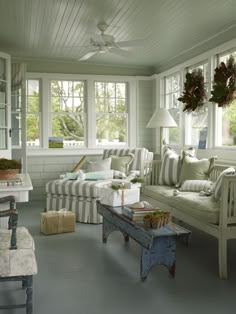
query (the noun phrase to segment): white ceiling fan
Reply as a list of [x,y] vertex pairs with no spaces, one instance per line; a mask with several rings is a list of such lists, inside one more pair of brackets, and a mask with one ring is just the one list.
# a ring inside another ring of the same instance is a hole
[[133,47],[137,46],[141,46],[145,44],[147,40],[136,40],[124,41],[116,42],[114,36],[106,34],[105,33],[105,32],[108,27],[108,26],[105,22],[101,22],[97,24],[97,26],[101,33],[100,35],[96,36],[96,38],[90,38],[91,51],[90,51],[81,57],[78,61],[85,61],[92,57],[94,55],[100,53],[105,53],[109,52],[122,56],[126,57],[130,55],[129,54],[127,50],[121,49],[124,48]]

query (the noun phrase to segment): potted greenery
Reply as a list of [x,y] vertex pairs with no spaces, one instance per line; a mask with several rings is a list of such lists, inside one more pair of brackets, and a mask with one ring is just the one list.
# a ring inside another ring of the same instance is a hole
[[12,160],[4,158],[0,158],[0,180],[2,180],[15,179],[21,168],[21,164],[19,161],[15,160],[12,159]]
[[151,221],[152,217],[151,214],[148,214],[143,217],[144,224],[144,228],[151,228]]

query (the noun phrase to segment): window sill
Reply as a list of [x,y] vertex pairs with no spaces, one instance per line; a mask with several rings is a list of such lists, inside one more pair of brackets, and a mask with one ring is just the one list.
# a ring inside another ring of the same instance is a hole
[[102,155],[103,153],[103,149],[97,148],[93,148],[73,149],[59,149],[61,148],[56,149],[50,148],[52,149],[44,149],[38,148],[40,149],[35,148],[33,149],[27,149],[27,156],[33,156],[37,157],[42,156],[76,156],[81,155]]

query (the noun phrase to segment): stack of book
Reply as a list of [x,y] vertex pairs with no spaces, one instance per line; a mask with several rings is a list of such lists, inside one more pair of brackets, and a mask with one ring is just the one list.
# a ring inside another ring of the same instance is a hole
[[127,206],[124,206],[122,209],[122,211],[123,215],[132,220],[132,221],[139,222],[143,221],[144,216],[148,214],[151,214],[157,211],[155,210],[157,209],[153,209],[149,207],[147,208],[131,208]]
[[17,186],[21,186],[22,184],[22,180],[20,178],[17,178],[13,179],[8,179],[0,180],[0,188],[2,187]]

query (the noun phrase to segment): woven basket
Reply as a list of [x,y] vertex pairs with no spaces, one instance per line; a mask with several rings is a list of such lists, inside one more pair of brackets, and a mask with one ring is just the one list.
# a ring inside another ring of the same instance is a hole
[[15,179],[17,178],[17,174],[19,173],[19,169],[8,169],[6,170],[0,170],[0,180],[4,180]]

